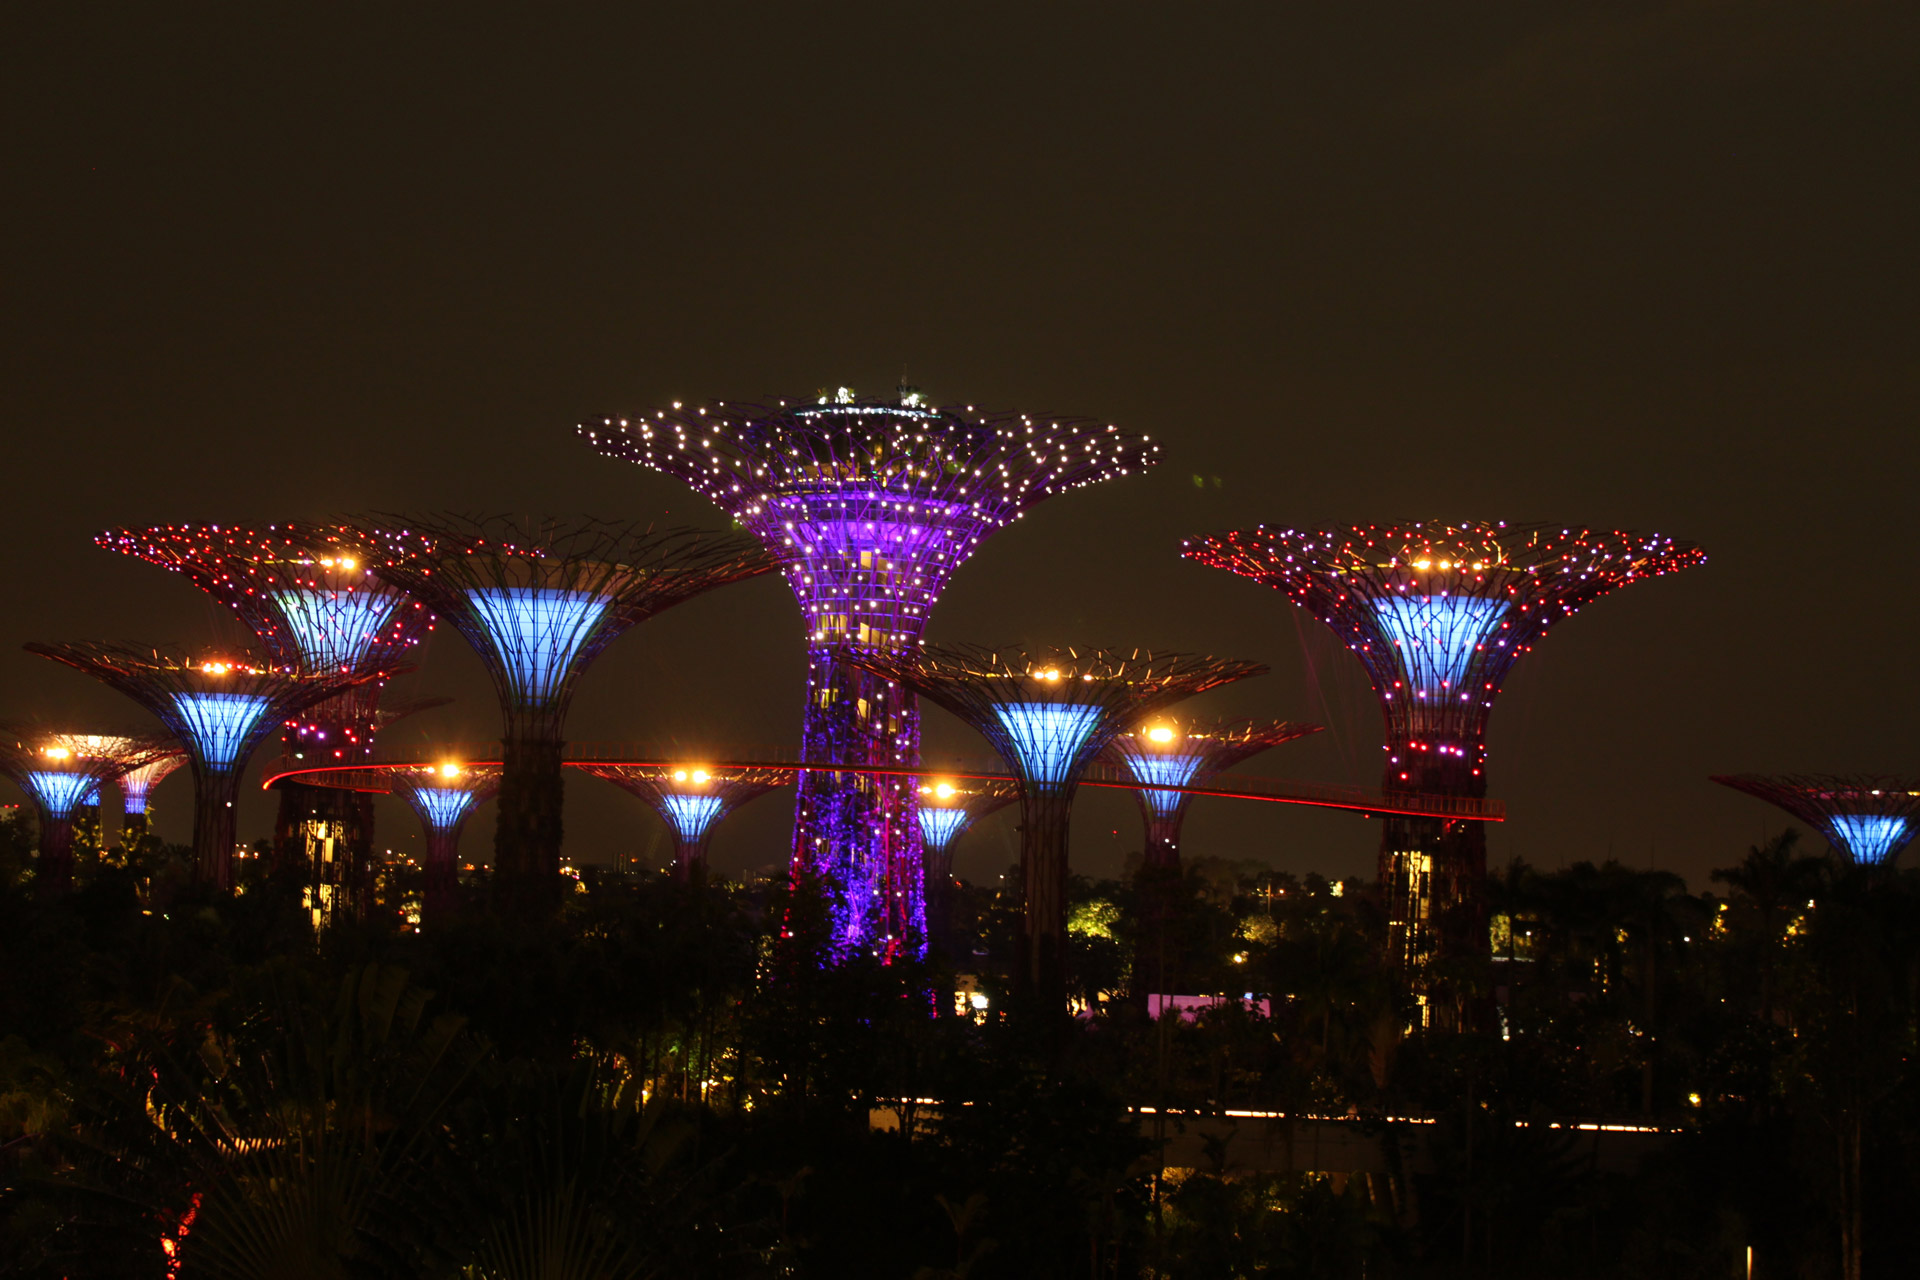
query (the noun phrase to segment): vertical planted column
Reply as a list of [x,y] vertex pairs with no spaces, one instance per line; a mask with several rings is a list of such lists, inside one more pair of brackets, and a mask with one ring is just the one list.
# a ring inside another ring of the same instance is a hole
[[130,851],[148,836],[150,829],[150,797],[152,789],[188,762],[185,751],[177,746],[158,751],[153,758],[120,772],[114,780],[122,795],[122,845]]
[[[1356,525],[1304,530],[1256,528],[1188,541],[1185,556],[1274,587],[1327,624],[1364,664],[1385,718],[1386,791],[1478,799],[1485,796],[1486,729],[1495,698],[1514,665],[1554,624],[1616,588],[1704,562],[1698,547],[1661,536],[1541,525],[1420,522],[1403,525]],[[1379,876],[1388,898],[1390,959],[1405,969],[1419,969],[1434,957],[1485,954],[1485,835],[1481,823],[1397,816],[1384,822]]]
[[1043,1011],[1065,1011],[1064,953],[1069,823],[1075,793],[1088,764],[1128,723],[1207,689],[1266,671],[1256,664],[1142,651],[1125,654],[1101,650],[992,650],[976,647],[930,646],[916,655],[861,654],[854,659],[877,673],[892,677],[963,719],[990,742],[1018,781],[1021,807],[1021,869],[1025,897],[1018,977],[1026,993]]
[[674,839],[674,877],[683,883],[702,883],[707,877],[707,852],[715,827],[738,808],[764,794],[794,783],[793,770],[707,766],[688,764],[666,766],[582,764],[580,770],[610,782],[644,801],[665,822]]
[[90,801],[97,806],[100,785],[141,754],[158,749],[151,740],[47,732],[30,726],[0,726],[0,770],[27,794],[35,810],[38,827],[38,856],[35,869],[36,893],[51,898],[64,896],[73,887],[75,819]]
[[1159,450],[1145,438],[1086,420],[980,411],[971,406],[933,407],[909,387],[890,400],[860,398],[845,389],[810,402],[677,404],[648,414],[581,424],[579,434],[599,452],[679,477],[729,514],[779,558],[804,615],[809,681],[801,734],[804,760],[846,769],[812,769],[799,778],[792,852],[794,874],[817,874],[835,894],[830,907],[840,954],[897,955],[924,934],[922,846],[914,784],[901,774],[919,764],[919,718],[913,694],[888,677],[848,665],[850,650],[910,655],[942,588],[985,538],[1051,495],[1148,467]]
[[502,715],[502,759],[495,841],[494,884],[499,906],[517,915],[541,915],[558,906],[563,836],[565,722],[576,683],[595,657],[633,625],[705,591],[770,570],[774,563],[758,546],[740,537],[683,530],[662,532],[590,521],[536,523],[441,516],[425,520],[390,519],[385,528],[363,530],[362,544],[385,580],[410,594],[457,629],[489,669]]
[[225,654],[199,657],[110,644],[29,644],[27,649],[80,670],[125,693],[156,716],[185,750],[195,782],[196,881],[221,892],[232,888],[236,804],[243,771],[261,741],[302,710],[366,681],[383,678],[390,672],[315,674],[257,664],[252,660]]
[[452,915],[458,900],[458,849],[464,825],[478,807],[494,796],[499,788],[501,769],[448,762],[422,769],[389,767],[380,770],[394,792],[407,802],[421,823],[424,838],[422,914],[424,924],[440,924]]

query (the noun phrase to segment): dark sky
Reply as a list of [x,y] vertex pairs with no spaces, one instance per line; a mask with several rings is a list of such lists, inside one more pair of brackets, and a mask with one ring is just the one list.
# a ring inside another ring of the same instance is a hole
[[[4,138],[0,358],[6,595],[0,713],[141,723],[130,704],[16,648],[29,639],[193,640],[218,619],[185,582],[89,545],[108,524],[324,518],[343,511],[447,508],[721,522],[676,482],[598,457],[570,436],[574,421],[676,398],[799,395],[832,383],[883,393],[903,374],[942,401],[1100,416],[1165,443],[1159,471],[1057,499],[993,540],[955,580],[932,620],[934,639],[1160,645],[1268,661],[1275,674],[1207,697],[1218,712],[1327,719],[1332,732],[1278,750],[1246,771],[1376,784],[1381,727],[1356,663],[1274,593],[1176,558],[1182,535],[1249,524],[1433,517],[1563,521],[1656,530],[1703,543],[1711,563],[1601,600],[1524,659],[1495,712],[1489,779],[1512,819],[1492,836],[1493,858],[1650,860],[1702,882],[1782,819],[1704,778],[1722,770],[1917,770],[1913,515],[1920,360],[1920,5],[1896,2],[1480,3],[706,3],[671,5],[32,5],[11,13],[0,46]],[[588,674],[571,726],[575,739],[671,739],[696,750],[797,742],[802,626],[782,583],[763,580],[690,605],[626,637]],[[1200,802],[1185,847],[1340,875],[1370,872],[1379,828],[1363,819],[1267,805]],[[415,687],[461,698],[417,727],[437,737],[491,734],[492,700],[457,636],[440,633]],[[659,847],[657,824],[622,795],[582,781],[568,802],[577,851]],[[1074,831],[1077,868],[1111,873],[1138,836],[1129,800],[1087,795]],[[766,799],[719,835],[722,867],[777,861],[788,802]],[[962,870],[992,875],[1011,853],[1008,817],[962,852]],[[981,753],[977,738],[930,711],[929,753]],[[158,792],[162,831],[186,837],[185,775]],[[270,806],[255,798],[241,829],[263,833]],[[386,838],[412,841],[412,820],[393,810]]]

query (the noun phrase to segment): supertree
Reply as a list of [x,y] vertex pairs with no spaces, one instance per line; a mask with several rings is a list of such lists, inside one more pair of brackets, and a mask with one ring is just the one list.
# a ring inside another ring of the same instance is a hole
[[78,811],[90,803],[97,807],[101,784],[166,753],[170,748],[161,738],[120,735],[78,734],[45,730],[29,725],[0,725],[0,770],[27,794],[35,807],[39,830],[38,862],[35,877],[36,890],[47,896],[62,896],[72,887],[74,823]]
[[951,935],[952,849],[954,842],[978,820],[1011,804],[1020,798],[1019,786],[1012,780],[923,778],[919,787],[918,819],[925,849],[923,889],[929,936],[945,944]]
[[1065,891],[1071,806],[1080,780],[1087,766],[1126,725],[1215,686],[1267,672],[1263,665],[1196,656],[1145,651],[991,649],[975,646],[929,646],[917,651],[856,650],[849,656],[864,669],[897,681],[965,720],[995,748],[1018,783],[1021,807],[1021,859],[1025,916],[1020,942],[1019,979],[1043,1007],[1064,1008]]
[[1874,775],[1741,775],[1714,776],[1710,780],[1769,802],[1816,829],[1834,850],[1856,865],[1888,868],[1920,830],[1920,780]]
[[361,544],[386,580],[415,597],[462,633],[489,671],[499,697],[503,726],[503,767],[497,812],[494,882],[505,906],[538,914],[557,902],[562,834],[564,724],[574,688],[587,666],[615,639],[641,621],[694,596],[772,569],[775,564],[758,545],[737,536],[680,529],[662,532],[589,520],[533,522],[446,514],[423,519],[380,518],[385,528],[363,530]]
[[1218,774],[1251,757],[1286,742],[1323,730],[1321,725],[1291,721],[1269,722],[1246,720],[1190,722],[1163,716],[1114,736],[1103,755],[1139,784],[1135,789],[1145,828],[1143,864],[1152,867],[1178,867],[1180,831],[1193,794],[1180,788],[1201,787]]
[[[1386,791],[1484,797],[1487,723],[1496,696],[1513,666],[1555,624],[1597,597],[1635,582],[1698,564],[1706,557],[1697,547],[1662,536],[1542,525],[1426,522],[1287,530],[1260,527],[1187,541],[1184,556],[1271,585],[1330,627],[1364,664],[1386,720]],[[1379,875],[1388,897],[1390,958],[1401,967],[1418,966],[1431,956],[1484,954],[1485,833],[1479,822],[1397,817],[1384,820]]]
[[445,762],[424,767],[392,766],[380,770],[392,792],[398,794],[416,814],[425,835],[423,920],[436,923],[448,917],[455,904],[458,881],[458,851],[461,833],[469,816],[499,791],[501,772],[498,767]]
[[122,842],[129,848],[145,837],[150,829],[149,798],[152,789],[187,762],[187,754],[184,748],[174,746],[153,759],[121,773],[115,780],[122,794]]
[[895,400],[857,398],[845,389],[812,402],[675,404],[647,415],[581,424],[578,434],[597,451],[678,477],[721,508],[781,558],[807,627],[808,683],[802,730],[803,760],[847,765],[849,772],[809,771],[799,780],[792,854],[794,874],[809,870],[834,887],[833,920],[838,946],[890,955],[921,931],[921,843],[911,771],[920,764],[917,702],[897,682],[845,663],[840,652],[848,644],[901,653],[912,651],[945,584],[987,536],[1054,494],[1145,469],[1156,460],[1157,444],[1092,420],[929,406],[913,389],[903,387]]
[[319,673],[281,667],[230,653],[197,656],[104,643],[31,644],[26,649],[76,668],[129,696],[156,716],[186,752],[195,780],[194,838],[197,880],[223,891],[232,888],[235,805],[244,768],[257,746],[272,730],[311,705],[335,697],[358,684],[387,677],[391,670]]
[[[394,669],[432,628],[433,615],[416,601],[374,576],[357,549],[356,532],[343,525],[290,523],[257,527],[187,524],[108,530],[96,536],[95,543],[173,571],[233,611],[274,666],[318,674]],[[288,781],[280,786],[274,845],[276,862],[323,868],[334,891],[361,899],[374,840],[372,807],[365,794]],[[374,678],[310,708],[284,727],[284,750],[288,758],[353,764],[371,759],[377,729],[424,704],[381,707],[384,680]]]
[[794,770],[766,768],[745,768],[683,764],[659,766],[582,763],[574,767],[612,783],[643,800],[666,823],[674,839],[674,877],[683,882],[704,881],[708,846],[715,827],[736,809],[766,793],[794,783]]

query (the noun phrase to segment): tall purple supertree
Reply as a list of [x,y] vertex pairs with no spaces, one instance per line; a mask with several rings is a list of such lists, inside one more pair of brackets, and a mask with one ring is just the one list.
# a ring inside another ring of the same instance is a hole
[[1714,776],[1710,780],[1767,801],[1813,827],[1832,847],[1854,865],[1890,868],[1901,852],[1920,832],[1920,780],[1877,775],[1741,775]]
[[543,914],[559,903],[562,836],[564,726],[574,689],[591,661],[630,627],[696,595],[773,569],[774,563],[759,546],[739,536],[687,530],[656,531],[589,520],[536,522],[443,514],[424,519],[382,518],[386,528],[363,530],[361,544],[383,578],[412,595],[459,631],[488,669],[498,693],[503,724],[502,773],[497,814],[493,887],[503,908],[523,914]]
[[277,667],[248,657],[224,653],[192,656],[131,646],[97,643],[27,644],[26,649],[80,670],[119,690],[151,712],[186,751],[194,775],[196,880],[218,890],[232,889],[236,801],[244,768],[261,740],[303,710],[362,683],[386,678],[393,671],[368,669],[350,673],[319,673]]
[[954,883],[952,869],[953,843],[978,820],[1015,802],[1021,796],[1018,784],[1012,780],[923,778],[918,789],[919,800],[918,815],[925,850],[923,890],[929,937],[943,945],[949,945],[952,929],[952,903]]
[[35,807],[39,830],[38,859],[35,874],[36,891],[51,898],[69,892],[73,878],[74,817],[84,805],[97,805],[101,784],[168,753],[172,746],[161,738],[57,732],[26,725],[0,725],[0,771],[25,792]]
[[921,904],[922,848],[910,771],[919,764],[919,722],[916,701],[898,682],[848,665],[841,657],[847,645],[906,654],[921,640],[928,616],[948,580],[988,536],[1054,494],[1145,469],[1156,460],[1157,444],[1092,420],[929,406],[916,391],[904,387],[894,401],[858,398],[845,389],[812,402],[682,404],[635,417],[582,424],[578,433],[597,451],[678,477],[717,505],[780,557],[806,622],[809,672],[801,751],[806,762],[846,764],[851,772],[808,771],[799,782],[792,856],[794,873],[809,869],[835,887],[834,922],[839,946],[890,956],[925,928]]
[[684,883],[704,883],[707,873],[707,850],[715,827],[735,810],[764,794],[793,783],[795,770],[774,768],[708,766],[688,764],[661,766],[581,763],[574,767],[610,782],[645,802],[668,826],[674,841],[674,877]]
[[1019,784],[1021,812],[1021,858],[1025,917],[1020,942],[1019,982],[1042,1008],[1063,1012],[1065,987],[1064,950],[1070,809],[1088,764],[1125,725],[1206,690],[1267,671],[1263,665],[1178,654],[1057,648],[1033,651],[962,646],[928,646],[917,651],[853,650],[849,660],[910,688],[961,718],[990,742]]
[[[354,531],[343,525],[289,523],[259,527],[189,524],[108,530],[96,536],[95,543],[173,571],[233,611],[274,666],[317,674],[396,669],[432,628],[433,616],[425,607],[376,577],[356,549]],[[366,795],[289,780],[280,785],[274,856],[282,865],[298,865],[316,877],[316,886],[360,904],[364,900],[374,839],[372,807]],[[424,704],[382,705],[384,680],[374,678],[310,708],[284,727],[284,751],[293,760],[350,765],[371,760],[377,729]]]
[[[1364,663],[1387,724],[1385,790],[1484,798],[1487,723],[1495,698],[1512,667],[1554,624],[1611,590],[1704,562],[1704,553],[1693,545],[1657,535],[1540,525],[1429,521],[1394,525],[1355,525],[1303,530],[1257,528],[1189,540],[1185,557],[1271,585],[1324,622]],[[1388,896],[1391,958],[1402,967],[1415,968],[1434,955],[1467,956],[1485,954],[1485,829],[1479,822],[1397,816],[1384,821],[1379,873]]]
[[1201,787],[1218,774],[1251,757],[1293,739],[1322,731],[1322,725],[1298,722],[1219,721],[1214,723],[1186,722],[1170,717],[1158,717],[1153,722],[1116,735],[1105,751],[1105,758],[1125,769],[1139,786],[1135,790],[1145,828],[1143,864],[1150,867],[1178,867],[1180,832],[1193,794],[1176,788]]

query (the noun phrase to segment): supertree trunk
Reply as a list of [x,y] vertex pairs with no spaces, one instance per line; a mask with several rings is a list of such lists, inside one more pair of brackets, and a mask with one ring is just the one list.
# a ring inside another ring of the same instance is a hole
[[150,830],[149,817],[145,811],[137,812],[123,812],[120,839],[122,849],[131,850],[147,838]]
[[1047,789],[1023,799],[1020,829],[1021,867],[1025,905],[1017,959],[1020,994],[1040,1007],[1057,1012],[1066,1008],[1066,976],[1065,953],[1069,828],[1072,791]]
[[426,836],[424,864],[423,916],[430,925],[442,924],[456,913],[458,902],[458,849],[460,833],[458,827],[449,831],[429,830]]
[[[890,959],[927,931],[922,888],[922,843],[917,821],[917,795],[913,778],[894,775],[805,771],[799,778],[793,853],[794,873],[810,868],[830,882],[835,943],[843,952],[863,945]],[[919,714],[916,696],[898,683],[839,662],[833,649],[816,648],[809,653],[808,699],[802,737],[803,759],[862,768],[910,769],[918,766]]]
[[495,895],[502,908],[515,914],[540,915],[556,906],[563,834],[564,777],[562,763],[564,743],[555,737],[524,734],[507,738],[503,744],[503,775],[498,800],[494,869]]
[[223,893],[231,891],[234,882],[233,869],[236,823],[236,809],[241,778],[237,772],[208,771],[196,778],[194,826],[195,882]]
[[54,899],[66,896],[73,887],[73,867],[74,824],[71,817],[51,817],[41,814],[39,825],[38,857],[35,875],[35,890],[41,898]]

